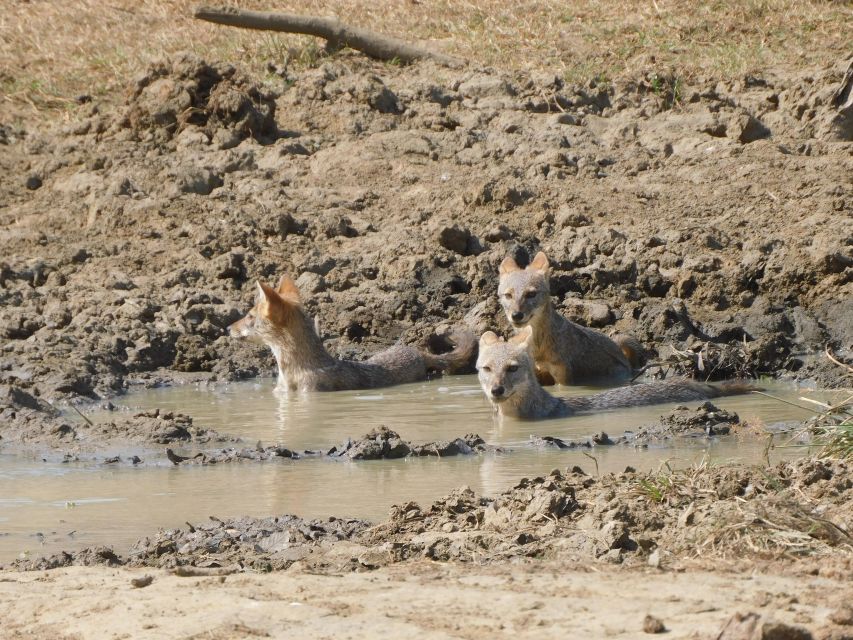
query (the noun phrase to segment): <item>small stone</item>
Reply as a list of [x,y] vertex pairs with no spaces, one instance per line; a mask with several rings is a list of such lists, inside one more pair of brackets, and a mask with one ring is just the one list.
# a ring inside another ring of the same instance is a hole
[[648,634],[655,634],[664,633],[666,630],[664,623],[657,617],[650,615],[646,615],[643,624],[643,631]]
[[629,535],[626,525],[622,522],[613,520],[605,524],[601,529],[602,538],[606,545],[611,549],[621,549],[625,548],[629,540]]
[[837,608],[830,612],[828,616],[829,620],[835,624],[846,626],[853,626],[853,605],[848,604]]
[[358,558],[359,564],[370,569],[381,567],[389,563],[390,557],[387,551],[381,549],[369,549],[363,553]]
[[484,239],[489,242],[498,242],[510,239],[512,236],[511,230],[506,225],[500,224],[490,228],[484,235]]
[[599,560],[603,562],[614,564],[621,564],[623,560],[623,554],[622,549],[611,549],[600,557]]
[[143,588],[148,586],[152,584],[154,580],[153,576],[149,575],[144,576],[131,579],[131,586],[135,588]]
[[661,568],[662,560],[660,551],[657,549],[649,555],[647,563],[650,567],[655,568]]
[[40,188],[43,184],[42,178],[39,175],[32,174],[26,178],[25,186],[29,190],[36,190]]

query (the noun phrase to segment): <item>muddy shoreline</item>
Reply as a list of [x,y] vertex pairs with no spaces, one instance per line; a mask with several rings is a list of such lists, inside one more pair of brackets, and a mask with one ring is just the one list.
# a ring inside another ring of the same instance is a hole
[[477,496],[470,488],[459,488],[427,507],[410,502],[393,507],[387,520],[376,524],[354,519],[307,520],[294,516],[219,519],[212,515],[207,523],[187,523],[187,528],[164,530],[140,540],[127,552],[104,546],[13,562],[10,566],[31,571],[78,565],[185,567],[251,572],[289,569],[295,562],[306,570],[331,572],[367,570],[416,559],[484,563],[501,562],[516,558],[673,567],[722,559],[757,562],[774,560],[784,555],[805,565],[823,557],[828,572],[853,567],[853,539],[848,532],[853,528],[853,481],[847,463],[804,459],[767,468],[744,465],[692,468],[651,473],[632,470],[596,478],[576,466],[538,477],[521,479],[516,486],[494,497]]

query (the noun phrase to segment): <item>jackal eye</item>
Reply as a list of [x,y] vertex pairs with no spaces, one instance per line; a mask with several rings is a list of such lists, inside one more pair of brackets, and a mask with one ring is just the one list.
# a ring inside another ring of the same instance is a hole
[[488,373],[492,372],[491,371],[491,367],[487,366],[482,366],[481,369],[481,371]]
[[533,290],[525,292],[524,297],[527,299],[531,299],[536,297],[537,295],[537,291]]
[[508,300],[511,300],[512,298],[513,297],[511,292],[507,292],[503,294],[503,297]]
[[507,366],[506,371],[510,372],[511,373],[516,372],[519,368],[517,364],[514,364]]

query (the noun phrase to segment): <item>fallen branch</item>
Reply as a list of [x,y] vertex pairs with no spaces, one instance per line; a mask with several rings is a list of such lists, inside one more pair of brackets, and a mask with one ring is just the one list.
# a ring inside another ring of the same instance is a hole
[[342,23],[337,18],[251,11],[228,7],[199,7],[194,12],[195,18],[223,25],[262,30],[267,30],[316,36],[326,40],[328,49],[332,50],[347,47],[360,51],[371,57],[381,60],[395,60],[406,63],[422,59],[428,59],[449,67],[464,67],[464,61],[458,58],[430,50],[400,39]]
[[172,569],[172,574],[181,577],[200,577],[225,576],[239,572],[243,569],[238,565],[234,565],[229,567],[206,567],[184,566],[179,566]]

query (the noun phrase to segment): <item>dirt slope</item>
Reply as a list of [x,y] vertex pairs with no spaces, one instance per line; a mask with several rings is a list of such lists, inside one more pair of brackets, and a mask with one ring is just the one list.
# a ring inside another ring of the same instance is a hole
[[48,398],[109,395],[160,368],[160,380],[189,371],[228,380],[270,370],[271,360],[256,348],[228,340],[223,330],[249,306],[255,278],[272,280],[285,271],[297,277],[333,351],[347,355],[366,353],[397,340],[422,341],[447,321],[504,329],[495,304],[496,264],[509,253],[523,261],[537,249],[547,250],[554,264],[553,293],[566,313],[598,328],[628,330],[669,356],[671,344],[686,354],[679,368],[707,377],[793,372],[832,386],[845,381],[808,357],[828,344],[842,357],[850,357],[853,332],[852,142],[850,119],[830,102],[843,68],[685,85],[652,75],[604,85],[568,86],[554,75],[386,66],[347,55],[265,87],[229,64],[210,64],[188,55],[154,65],[130,85],[126,107],[115,109],[84,103],[64,126],[49,130],[0,127],[0,203],[0,334],[6,341],[0,360],[0,381]]

